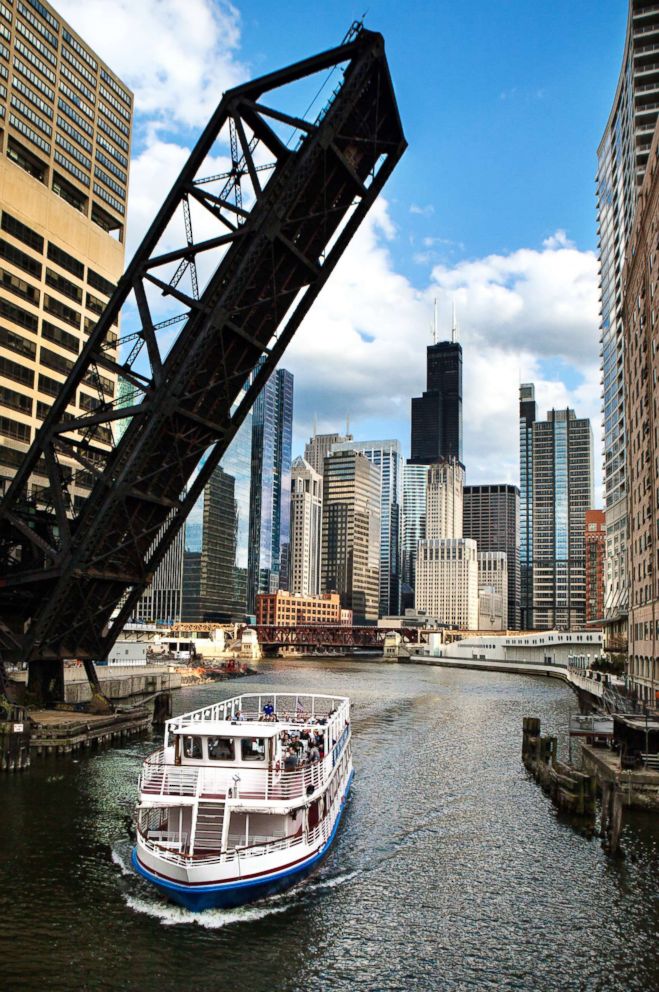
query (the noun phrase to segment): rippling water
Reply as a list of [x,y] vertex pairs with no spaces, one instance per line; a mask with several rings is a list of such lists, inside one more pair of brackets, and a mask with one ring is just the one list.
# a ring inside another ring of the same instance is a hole
[[568,689],[551,680],[364,662],[264,662],[258,678],[182,691],[175,699],[178,712],[242,691],[311,691],[349,694],[353,701],[353,751],[356,773],[352,795],[336,844],[320,870],[298,889],[251,907],[196,915],[163,902],[129,867],[129,826],[140,762],[154,744],[145,740],[79,760],[36,763],[27,775],[2,778],[2,841],[0,861],[0,990],[95,990],[277,992],[388,992],[414,990],[522,990],[532,992],[648,992],[659,987],[657,879],[659,872],[659,820],[626,813],[623,862],[607,860],[597,840],[587,841],[558,818],[545,794],[525,775],[520,759],[522,716],[536,715],[563,740],[573,699]]

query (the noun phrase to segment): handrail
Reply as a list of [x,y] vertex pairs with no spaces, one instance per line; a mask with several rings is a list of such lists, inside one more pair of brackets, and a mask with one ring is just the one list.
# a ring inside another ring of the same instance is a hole
[[194,854],[182,855],[160,845],[149,838],[140,827],[138,822],[137,830],[145,847],[163,859],[179,866],[186,867],[192,864],[219,864],[238,860],[242,857],[253,857],[304,844],[312,846],[322,837],[325,842],[330,834],[337,810],[343,800],[343,791],[339,789],[331,806],[323,820],[305,836],[304,832],[253,845],[247,848],[235,848],[219,855],[209,856]]
[[[231,720],[239,710],[245,716],[247,712],[256,714],[250,719],[258,719],[262,712],[262,704],[271,702],[276,711],[280,708],[285,711],[290,711],[294,714],[299,713],[301,704],[304,712],[310,713],[312,717],[329,715],[332,710],[339,712],[349,708],[349,698],[322,694],[264,693],[253,693],[234,697],[178,716],[167,721],[165,725],[165,742],[169,731],[186,723],[206,721]],[[248,704],[256,700],[256,706],[252,708]],[[325,707],[319,708],[321,702],[326,704]],[[309,704],[304,706],[305,701]]]
[[233,787],[233,775],[239,770],[241,798],[246,801],[262,800],[281,801],[306,798],[309,787],[315,791],[328,783],[334,770],[346,748],[350,737],[350,725],[347,723],[341,736],[328,755],[321,761],[293,771],[246,769],[235,766],[225,766],[217,769],[206,766],[183,766],[166,763],[163,751],[156,752],[143,768],[139,784],[140,793],[152,796],[189,796],[203,799],[204,795],[225,797]]

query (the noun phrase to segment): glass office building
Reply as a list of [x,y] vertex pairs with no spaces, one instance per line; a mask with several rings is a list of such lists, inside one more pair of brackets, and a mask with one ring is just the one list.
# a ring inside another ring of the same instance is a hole
[[247,590],[250,492],[251,488],[251,462],[252,416],[251,412],[245,419],[219,466],[214,471],[186,521],[184,562],[182,619],[186,622],[207,621],[227,622],[243,621],[248,613]]
[[248,613],[255,613],[256,595],[288,588],[288,571],[290,552],[290,514],[293,396],[294,380],[292,374],[284,369],[278,369],[270,376],[254,404],[252,420],[251,475],[252,480],[250,501],[248,573]]
[[402,547],[403,459],[399,440],[385,440],[384,441],[346,442],[333,445],[332,452],[349,451],[361,451],[378,470],[380,475],[380,577],[379,610],[380,616],[399,615],[401,607]]

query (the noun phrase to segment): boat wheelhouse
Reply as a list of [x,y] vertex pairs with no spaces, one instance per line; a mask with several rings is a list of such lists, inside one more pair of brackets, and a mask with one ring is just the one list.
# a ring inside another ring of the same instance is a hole
[[136,811],[137,841],[132,857],[134,867],[170,899],[193,910],[240,905],[287,888],[304,878],[327,853],[336,833],[352,780],[349,699],[322,695],[244,694],[167,721],[163,748],[145,759],[139,783],[139,803]]

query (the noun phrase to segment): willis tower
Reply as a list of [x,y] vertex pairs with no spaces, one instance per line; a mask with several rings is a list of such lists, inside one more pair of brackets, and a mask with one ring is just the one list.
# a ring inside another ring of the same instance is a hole
[[411,417],[411,453],[410,464],[427,465],[446,460],[463,461],[462,396],[462,347],[456,340],[433,343],[427,349],[427,388],[421,397],[412,398]]

